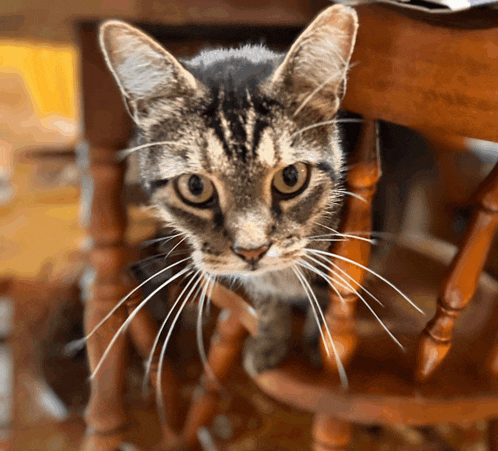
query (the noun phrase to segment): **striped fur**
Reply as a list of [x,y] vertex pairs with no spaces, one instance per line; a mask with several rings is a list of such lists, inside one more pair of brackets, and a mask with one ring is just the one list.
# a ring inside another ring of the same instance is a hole
[[[325,249],[328,243],[309,240],[313,235],[328,233],[317,224],[333,228],[338,225],[342,196],[340,191],[343,167],[343,158],[337,126],[333,121],[344,93],[348,66],[354,44],[357,22],[354,10],[338,5],[326,10],[305,30],[285,56],[259,46],[204,51],[191,60],[180,62],[149,37],[127,24],[117,21],[106,22],[101,28],[101,45],[107,62],[118,83],[131,114],[139,129],[138,152],[143,183],[150,193],[158,215],[165,224],[186,235],[195,267],[208,273],[239,280],[253,297],[259,299],[294,299],[306,297],[302,287],[290,268],[304,256],[304,248]],[[176,183],[181,174],[199,174],[211,180],[217,196],[210,205],[201,208],[187,203],[179,195]],[[280,196],[271,185],[278,170],[297,163],[306,163],[310,172],[305,188],[299,195],[292,197]],[[257,249],[270,244],[270,250],[256,263],[250,263],[235,253],[234,248]],[[310,127],[321,122],[328,122],[322,126]]]

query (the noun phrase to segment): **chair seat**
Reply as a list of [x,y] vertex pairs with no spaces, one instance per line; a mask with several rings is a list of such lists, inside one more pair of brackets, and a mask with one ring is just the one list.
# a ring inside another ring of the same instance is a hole
[[[485,365],[495,337],[498,311],[492,307],[498,291],[498,283],[487,274],[483,274],[474,301],[459,319],[455,331],[455,345],[447,359],[426,384],[416,383],[413,377],[417,337],[426,319],[383,283],[370,279],[367,284],[369,290],[387,305],[383,308],[368,300],[392,332],[407,349],[403,352],[390,338],[368,310],[359,309],[357,329],[360,337],[360,343],[355,356],[346,369],[349,379],[349,390],[342,390],[338,377],[318,370],[310,371],[310,363],[293,355],[278,368],[260,374],[255,381],[263,391],[280,401],[311,412],[318,412],[356,423],[418,425],[476,420],[498,415],[498,385],[495,378]],[[433,312],[439,285],[455,249],[444,242],[423,238],[394,245],[380,272],[396,285],[430,316]]]

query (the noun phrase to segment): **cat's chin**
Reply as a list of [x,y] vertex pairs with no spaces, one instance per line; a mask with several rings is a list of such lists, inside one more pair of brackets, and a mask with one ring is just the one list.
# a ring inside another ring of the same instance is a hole
[[263,296],[269,296],[280,299],[285,302],[292,302],[301,301],[307,298],[306,293],[301,283],[293,271],[291,265],[283,268],[270,270],[258,273],[253,272],[249,273],[245,273],[233,274],[232,277],[241,283],[241,284],[253,299]]
[[258,278],[266,274],[279,272],[289,270],[294,266],[296,262],[280,262],[276,263],[272,262],[272,263],[259,264],[256,266],[245,265],[242,267],[234,269],[233,266],[218,265],[214,267],[210,265],[202,265],[201,270],[210,275],[231,278]]

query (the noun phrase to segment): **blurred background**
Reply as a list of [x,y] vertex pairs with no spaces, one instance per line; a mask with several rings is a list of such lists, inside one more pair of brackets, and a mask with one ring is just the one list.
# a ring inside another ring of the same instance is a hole
[[[12,427],[15,413],[21,431],[33,433],[23,449],[75,450],[85,428],[81,417],[87,394],[84,353],[75,366],[61,357],[66,338],[81,332],[82,309],[75,292],[64,290],[81,275],[87,241],[79,220],[80,183],[82,172],[77,163],[75,148],[83,134],[79,80],[79,53],[73,24],[81,20],[101,20],[114,17],[132,21],[162,21],[176,27],[191,23],[207,25],[238,23],[262,26],[281,25],[300,30],[327,1],[298,2],[257,0],[210,1],[150,0],[95,0],[80,2],[61,0],[40,0],[35,3],[22,0],[5,0],[0,3],[0,335],[0,449],[12,449]],[[495,146],[458,137],[420,136],[400,128],[386,125],[382,132],[385,144],[384,180],[379,190],[383,214],[379,219],[381,229],[414,234],[424,233],[456,243],[460,240],[470,213],[469,195],[488,172],[494,161]],[[308,416],[277,404],[253,389],[247,395],[247,385],[241,385],[239,399],[252,418],[269,417],[275,413],[300,425],[311,424]],[[384,432],[365,429],[360,435],[365,442],[376,441],[385,445],[384,449],[444,449],[422,445],[429,439],[418,431],[405,427]],[[482,450],[482,425],[461,425],[440,431],[458,444],[456,449]],[[154,233],[154,224],[140,205],[130,204],[130,241],[139,242]],[[231,437],[240,449],[253,449],[244,427],[228,429],[227,418],[221,417],[218,429]],[[269,430],[267,423],[254,419],[251,427],[253,436]],[[12,346],[17,347],[16,379],[13,375]],[[74,389],[70,371],[76,372],[83,382]],[[399,148],[399,142],[409,142],[413,153]],[[497,253],[493,255],[488,266],[495,273]],[[238,418],[232,415],[231,425],[250,420]],[[51,341],[58,333],[61,337],[56,347]],[[48,355],[54,364],[47,368],[44,363]],[[203,46],[197,36],[195,47]],[[444,158],[432,157],[443,152]],[[18,385],[14,399],[14,383]],[[42,363],[36,356],[44,356]]]

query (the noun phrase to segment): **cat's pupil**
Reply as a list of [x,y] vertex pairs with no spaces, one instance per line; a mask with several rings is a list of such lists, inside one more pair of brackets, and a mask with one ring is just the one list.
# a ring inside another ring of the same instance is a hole
[[299,173],[295,166],[294,165],[290,165],[284,169],[282,173],[282,177],[284,182],[287,186],[292,187],[298,182],[299,178]]
[[189,180],[188,182],[188,186],[190,191],[194,196],[198,196],[202,194],[204,190],[204,185],[201,178],[197,175],[192,175]]

